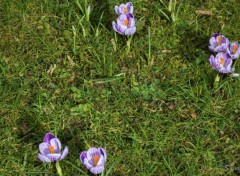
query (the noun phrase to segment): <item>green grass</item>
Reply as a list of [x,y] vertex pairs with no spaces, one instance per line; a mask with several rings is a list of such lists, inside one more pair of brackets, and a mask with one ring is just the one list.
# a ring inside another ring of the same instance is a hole
[[[112,29],[111,24],[117,17],[114,10],[114,6],[122,2],[115,0],[89,0],[88,4],[92,9],[89,22],[85,18],[83,13],[74,0],[59,1],[37,0],[33,1],[4,0],[0,2],[0,129],[1,138],[0,149],[0,172],[2,176],[15,175],[56,175],[54,165],[40,162],[37,158],[38,146],[46,132],[51,131],[59,137],[63,146],[69,146],[70,151],[66,159],[60,162],[64,175],[82,175],[78,169],[85,170],[78,158],[81,151],[86,150],[90,147],[105,147],[108,157],[105,169],[108,170],[115,161],[117,162],[110,175],[121,176],[132,176],[207,175],[239,175],[240,162],[239,155],[240,150],[239,139],[240,127],[239,123],[240,107],[240,80],[222,76],[219,85],[213,85],[217,72],[211,68],[207,58],[212,54],[208,49],[208,42],[212,33],[219,32],[227,37],[232,41],[239,41],[240,37],[239,29],[240,7],[237,6],[238,0],[187,1],[182,1],[174,22],[167,19],[158,9],[164,9],[163,3],[156,0],[133,0],[135,17],[139,20],[137,30],[132,39],[130,53],[126,52],[126,38],[115,33]],[[213,12],[213,16],[197,15],[195,10],[209,10]],[[240,65],[238,60],[235,67],[239,73]],[[79,0],[81,6],[84,7],[84,2]]]

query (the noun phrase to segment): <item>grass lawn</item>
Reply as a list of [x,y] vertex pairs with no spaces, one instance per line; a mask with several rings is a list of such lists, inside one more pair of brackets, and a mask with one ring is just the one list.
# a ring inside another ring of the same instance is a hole
[[[0,146],[0,176],[21,175],[35,175],[52,176],[57,175],[54,163],[43,163],[36,157],[39,152],[38,146],[47,132],[52,131],[61,141],[63,146],[69,146],[69,153],[65,159],[60,162],[64,175],[69,176],[82,175],[81,170],[91,175],[79,161],[79,153],[91,147],[104,147],[107,152],[106,172],[113,167],[109,175],[120,176],[195,176],[231,176],[240,174],[240,79],[221,74],[218,84],[214,81],[218,73],[210,65],[208,59],[212,53],[208,48],[208,43],[212,34],[218,32],[234,41],[240,42],[240,11],[239,0],[212,0],[178,1],[176,8],[171,11],[166,10],[160,0],[132,0],[134,7],[134,15],[137,20],[137,31],[132,38],[129,53],[127,49],[127,38],[112,30],[112,21],[116,21],[117,15],[114,10],[114,6],[128,1],[106,0],[88,0],[86,5],[83,0],[0,0],[0,7]],[[85,6],[91,5],[89,21],[86,15]],[[234,63],[237,74],[240,70],[240,64],[238,60]]]

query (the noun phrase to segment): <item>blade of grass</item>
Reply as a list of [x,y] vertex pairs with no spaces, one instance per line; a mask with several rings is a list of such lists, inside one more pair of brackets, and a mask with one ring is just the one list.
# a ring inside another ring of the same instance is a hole
[[64,162],[70,165],[77,170],[83,174],[87,176],[88,174],[75,165],[72,163],[66,160],[64,160]]

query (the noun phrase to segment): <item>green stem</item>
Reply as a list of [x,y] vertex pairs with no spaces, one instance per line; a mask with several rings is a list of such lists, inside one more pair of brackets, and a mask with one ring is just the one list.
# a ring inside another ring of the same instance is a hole
[[234,59],[233,62],[234,62],[232,66],[232,68],[234,68],[236,64],[236,61],[239,59]]
[[216,77],[215,76],[214,84],[214,88],[218,88],[219,83],[220,79],[220,77],[218,73]]
[[76,54],[76,30],[74,26],[72,24],[73,36],[73,52],[75,56]]
[[57,161],[55,167],[56,165],[56,169],[59,176],[63,176],[61,167],[60,166],[59,161]]
[[148,29],[148,65],[150,65],[151,59],[151,31],[149,27]]
[[129,53],[131,46],[132,36],[134,35],[129,36],[131,37],[127,36],[127,55]]
[[85,10],[86,20],[89,21],[90,11],[90,7],[87,2],[87,0],[85,0]]

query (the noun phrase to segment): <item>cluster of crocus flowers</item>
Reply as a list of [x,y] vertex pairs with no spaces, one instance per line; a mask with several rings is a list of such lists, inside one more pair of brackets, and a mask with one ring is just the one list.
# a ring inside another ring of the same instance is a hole
[[115,31],[120,34],[123,35],[132,35],[136,32],[135,19],[133,13],[133,6],[131,2],[129,2],[125,4],[121,4],[120,6],[115,6],[115,9],[116,13],[120,16],[117,19],[117,24],[116,22],[112,22],[112,26],[114,30]]
[[[61,153],[61,143],[58,138],[53,135],[52,133],[48,132],[44,137],[43,142],[39,144],[39,148],[40,152],[37,157],[43,162],[54,162],[59,163],[56,161],[59,161],[63,159],[67,156],[68,152],[68,148],[67,145]],[[91,148],[87,151],[82,151],[79,158],[82,163],[91,173],[95,174],[99,174],[103,172],[105,163],[107,159],[107,155],[105,149],[103,148]]]
[[229,43],[229,39],[222,35],[217,33],[216,33],[214,34],[213,34],[209,41],[209,47],[210,51],[218,53],[217,54],[214,58],[214,55],[211,55],[209,59],[209,61],[212,67],[216,70],[221,73],[230,73],[234,71],[234,68],[232,68],[233,59],[235,59],[239,58],[240,54],[240,46],[238,42]]

